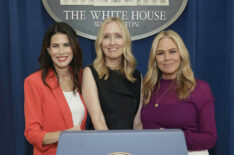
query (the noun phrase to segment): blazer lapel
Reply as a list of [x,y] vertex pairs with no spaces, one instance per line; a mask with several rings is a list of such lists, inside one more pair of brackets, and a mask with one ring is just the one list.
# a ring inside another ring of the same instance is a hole
[[67,127],[68,128],[69,128],[73,127],[73,123],[72,116],[71,112],[65,97],[58,83],[57,77],[56,76],[52,70],[51,70],[48,75],[47,78],[47,82],[48,84],[51,88],[52,93],[54,97],[57,102],[63,116],[65,123]]

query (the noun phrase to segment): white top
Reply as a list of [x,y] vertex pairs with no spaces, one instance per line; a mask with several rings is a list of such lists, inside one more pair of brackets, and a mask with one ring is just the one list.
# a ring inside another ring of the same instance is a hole
[[64,92],[63,90],[63,93],[65,97],[70,108],[72,114],[73,124],[74,126],[79,125],[81,125],[85,112],[85,109],[79,94],[76,90],[75,96],[73,92]]

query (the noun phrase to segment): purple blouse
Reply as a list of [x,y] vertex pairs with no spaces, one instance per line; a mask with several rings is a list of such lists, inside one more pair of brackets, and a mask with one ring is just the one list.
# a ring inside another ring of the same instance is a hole
[[[194,90],[190,95],[190,99],[179,101],[176,93],[171,86],[171,80],[165,80],[161,79],[158,94],[156,90],[153,91],[151,98],[148,104],[142,107],[141,114],[141,118],[144,129],[158,129],[162,128],[169,129],[173,129],[178,128],[184,131],[185,138],[188,150],[192,151],[199,150],[204,150],[212,148],[215,145],[217,137],[215,118],[214,111],[214,98],[210,89],[209,85],[205,82],[200,80],[196,80],[197,84]],[[168,90],[169,86],[172,89]]]

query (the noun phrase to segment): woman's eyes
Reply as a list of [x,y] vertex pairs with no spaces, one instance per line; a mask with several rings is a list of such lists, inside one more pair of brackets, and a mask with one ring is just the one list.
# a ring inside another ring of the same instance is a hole
[[[51,47],[54,48],[59,48],[60,45],[58,44],[52,44]],[[61,46],[67,47],[70,47],[72,45],[70,43],[66,43]]]
[[174,50],[171,50],[170,53],[176,53],[178,51]]
[[[115,34],[114,37],[115,38],[120,39],[118,38],[122,38],[122,35],[118,34]],[[111,35],[104,35],[103,38],[106,39],[111,38]]]
[[[160,55],[164,54],[164,51],[158,51],[157,50],[156,55]],[[176,53],[178,51],[176,50],[170,50],[169,53],[172,54]]]
[[163,51],[158,51],[157,50],[156,55],[162,55],[163,53]]
[[59,45],[55,44],[53,44],[52,47],[55,48],[59,47]]
[[116,34],[115,37],[117,38],[121,38],[123,37],[119,34]]
[[110,37],[108,35],[103,35],[105,36],[102,38],[106,39]]
[[71,46],[70,43],[63,44],[65,45],[63,46],[67,47]]

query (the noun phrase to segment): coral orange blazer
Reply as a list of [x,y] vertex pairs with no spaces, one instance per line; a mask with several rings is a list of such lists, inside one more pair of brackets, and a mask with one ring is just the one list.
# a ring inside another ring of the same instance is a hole
[[[52,70],[48,74],[46,81],[51,88],[47,87],[43,82],[41,78],[41,71],[35,72],[25,79],[24,86],[24,90],[25,102],[24,106],[25,118],[25,136],[28,141],[34,146],[34,155],[55,155],[56,153],[57,143],[49,145],[43,145],[42,142],[44,137],[47,132],[62,131],[67,129],[73,127],[73,123],[72,116],[70,109],[63,93],[59,85],[58,86],[58,81],[56,76]],[[85,108],[85,114],[81,125],[81,129],[85,129],[85,124],[87,116],[87,112],[82,96],[80,95],[82,101]]]

